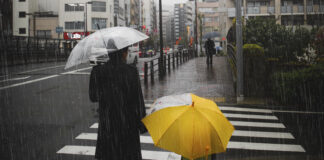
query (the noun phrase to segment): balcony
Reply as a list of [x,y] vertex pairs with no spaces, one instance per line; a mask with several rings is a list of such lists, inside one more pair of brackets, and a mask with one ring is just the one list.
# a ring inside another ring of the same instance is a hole
[[306,6],[307,9],[307,13],[313,13],[324,12],[324,5],[310,5]]
[[247,14],[258,14],[263,15],[267,15],[271,14],[270,15],[275,13],[275,7],[261,6],[259,7],[247,7]]
[[260,7],[247,7],[247,14],[260,14]]
[[292,6],[281,6],[281,13],[292,13]]

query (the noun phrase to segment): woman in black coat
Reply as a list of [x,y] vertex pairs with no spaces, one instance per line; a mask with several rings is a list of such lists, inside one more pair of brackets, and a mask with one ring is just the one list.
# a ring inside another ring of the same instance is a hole
[[141,121],[141,119],[145,117],[145,106],[138,72],[136,67],[126,64],[126,60],[128,48],[124,48],[114,53],[108,53],[110,59],[106,64],[93,67],[90,78],[89,95],[92,102],[99,102],[99,121],[98,136],[96,148],[95,158],[101,160],[142,160],[139,133],[141,132],[145,132],[145,128]]

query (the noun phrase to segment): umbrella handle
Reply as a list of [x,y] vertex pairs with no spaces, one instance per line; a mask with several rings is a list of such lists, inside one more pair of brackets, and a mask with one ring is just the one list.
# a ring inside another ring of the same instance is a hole
[[208,160],[208,152],[210,148],[209,146],[206,146],[205,151],[205,160]]

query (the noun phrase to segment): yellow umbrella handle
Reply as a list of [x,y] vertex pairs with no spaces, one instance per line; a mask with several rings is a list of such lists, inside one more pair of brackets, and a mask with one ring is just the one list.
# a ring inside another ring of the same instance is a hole
[[205,151],[205,160],[208,160],[208,152],[210,148],[209,146],[206,146]]

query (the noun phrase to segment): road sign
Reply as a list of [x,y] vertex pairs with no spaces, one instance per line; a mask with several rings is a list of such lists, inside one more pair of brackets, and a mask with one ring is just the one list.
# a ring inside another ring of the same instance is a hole
[[58,27],[60,26],[56,27],[56,33],[62,33],[63,31],[63,27]]

